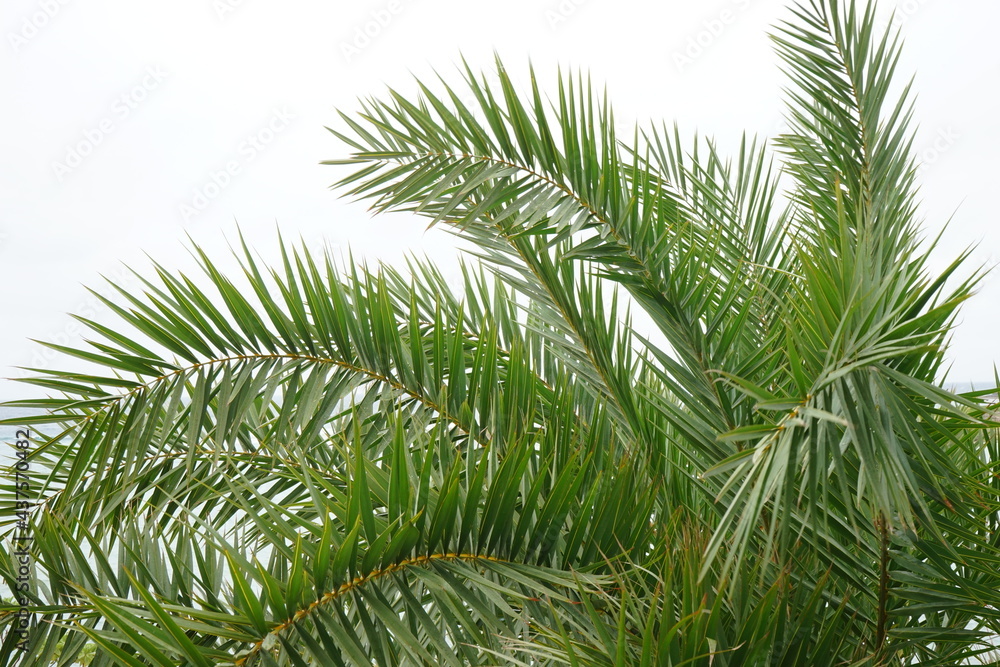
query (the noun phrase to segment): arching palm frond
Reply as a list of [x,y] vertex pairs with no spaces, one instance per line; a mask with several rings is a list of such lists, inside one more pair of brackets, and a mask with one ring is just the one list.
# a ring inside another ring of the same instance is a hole
[[[49,429],[29,459],[43,473],[40,505],[32,517],[38,577],[29,602],[40,620],[24,660],[65,666],[87,652],[95,665],[885,665],[953,665],[985,660],[1000,629],[1000,448],[991,392],[952,393],[940,385],[948,331],[980,277],[959,278],[963,257],[935,276],[918,228],[908,89],[892,85],[900,49],[894,33],[876,34],[874,8],[838,0],[807,0],[773,36],[788,75],[788,132],[770,145],[747,137],[730,159],[709,139],[684,140],[678,128],[651,127],[620,140],[609,104],[581,75],[560,75],[549,99],[534,76],[522,93],[500,61],[490,76],[463,67],[461,85],[419,83],[418,93],[370,100],[332,132],[350,147],[337,188],[381,211],[409,211],[456,234],[474,257],[455,291],[432,265],[412,259],[405,270],[346,262],[283,243],[280,266],[268,270],[241,244],[238,278],[229,278],[198,248],[199,275],[178,275],[159,265],[140,290],[106,300],[118,322],[83,321],[94,337],[83,349],[57,348],[92,363],[88,372],[39,369],[30,381],[59,395],[18,404],[47,411],[32,421]],[[18,607],[3,603],[0,625],[12,626]],[[14,583],[18,564],[8,557],[0,574]],[[15,655],[10,632],[1,655]]]

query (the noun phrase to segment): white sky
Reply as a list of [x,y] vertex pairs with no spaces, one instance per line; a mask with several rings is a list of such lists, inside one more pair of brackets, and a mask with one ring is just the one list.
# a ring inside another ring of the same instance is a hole
[[[428,253],[450,267],[455,262],[450,237],[439,231],[424,232],[426,221],[401,215],[371,219],[364,205],[341,200],[326,188],[343,172],[317,163],[346,153],[322,127],[338,122],[333,109],[355,110],[357,98],[382,94],[386,85],[408,89],[411,71],[425,76],[433,67],[453,80],[460,52],[477,68],[489,68],[495,48],[514,71],[522,71],[529,55],[543,84],[553,84],[557,64],[583,68],[608,88],[619,120],[678,120],[683,130],[715,135],[724,146],[734,143],[743,129],[772,136],[780,125],[782,79],[764,32],[787,13],[781,0],[728,0],[641,2],[637,0],[509,0],[501,4],[450,0],[362,0],[355,2],[244,0],[4,0],[0,14],[0,153],[0,308],[0,375],[21,376],[14,366],[50,364],[53,360],[27,338],[79,343],[79,331],[66,312],[106,313],[83,286],[101,287],[100,274],[121,278],[123,263],[143,268],[147,253],[169,269],[191,269],[185,234],[221,259],[238,226],[264,256],[273,256],[276,224],[288,237],[353,249],[357,256],[397,261],[408,250]],[[955,218],[937,254],[939,267],[969,245],[979,243],[969,267],[1000,260],[1000,235],[993,197],[1000,174],[1000,100],[998,96],[1000,3],[993,0],[904,0],[880,3],[885,13],[897,6],[907,44],[900,73],[917,73],[919,148],[928,164],[922,175],[927,229],[936,231],[953,212]],[[1000,276],[993,276],[966,307],[954,335],[952,381],[991,379],[1000,319]],[[37,390],[0,380],[0,400],[23,397]],[[356,42],[358,30],[379,16],[384,23],[366,43]],[[236,172],[229,179],[216,175],[228,165]],[[196,192],[210,195],[211,202],[197,201]]]

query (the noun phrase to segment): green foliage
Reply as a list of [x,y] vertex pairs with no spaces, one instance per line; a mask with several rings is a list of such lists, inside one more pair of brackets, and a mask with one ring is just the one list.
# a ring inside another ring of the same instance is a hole
[[[766,143],[746,139],[733,159],[698,137],[686,147],[677,128],[649,128],[621,141],[609,106],[580,75],[560,75],[551,100],[534,79],[520,92],[499,61],[491,77],[465,69],[462,87],[423,85],[413,98],[391,91],[330,130],[351,149],[338,188],[382,211],[409,211],[457,234],[472,251],[461,289],[451,289],[435,267],[415,259],[404,269],[348,263],[281,241],[281,265],[269,270],[241,243],[238,278],[226,277],[199,248],[200,275],[188,277],[158,266],[141,291],[105,300],[118,322],[83,321],[94,337],[85,348],[51,347],[91,363],[88,373],[37,368],[31,381],[53,397],[14,404],[46,410],[32,422],[50,427],[30,458],[44,489],[31,523],[39,577],[30,604],[39,621],[23,664],[300,666],[305,665],[956,665],[986,654],[1000,628],[1000,447],[990,391],[957,395],[939,385],[948,331],[979,277],[957,278],[963,256],[935,277],[917,225],[908,90],[891,86],[900,48],[894,34],[876,34],[873,9],[837,0],[811,0],[773,34],[789,80],[789,133],[776,139],[778,168]],[[640,336],[627,313],[637,307],[655,326],[655,335]],[[11,626],[17,607],[2,602],[0,626]],[[0,574],[13,584],[15,561],[6,558]],[[12,660],[10,634],[0,653]]]

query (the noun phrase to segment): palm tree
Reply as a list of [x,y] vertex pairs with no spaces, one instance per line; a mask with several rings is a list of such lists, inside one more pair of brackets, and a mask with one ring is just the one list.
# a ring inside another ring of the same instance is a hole
[[[746,139],[735,157],[722,157],[710,140],[684,144],[678,129],[648,127],[621,141],[609,105],[581,75],[561,75],[550,99],[535,82],[519,93],[501,62],[489,77],[464,68],[461,86],[421,84],[412,98],[390,91],[331,131],[352,149],[338,187],[380,211],[411,211],[449,229],[471,249],[461,289],[452,289],[437,268],[414,258],[405,269],[359,265],[281,242],[281,265],[266,269],[241,239],[238,278],[229,278],[197,247],[202,274],[189,277],[157,265],[141,292],[106,301],[116,322],[83,321],[95,338],[84,347],[56,349],[91,363],[91,372],[40,370],[30,381],[58,396],[15,403],[46,411],[31,421],[48,429],[28,459],[40,492],[30,520],[37,576],[26,604],[37,618],[20,665],[122,665],[953,665],[986,660],[1000,626],[1000,446],[987,392],[954,394],[939,384],[949,329],[980,276],[960,277],[961,256],[940,276],[931,275],[917,220],[908,90],[891,86],[900,49],[895,34],[876,34],[874,10],[838,0],[807,0],[772,36],[789,78],[788,132],[769,145]],[[13,627],[19,606],[9,601],[0,606],[0,626]],[[13,632],[0,647],[5,665],[18,659]],[[13,586],[18,566],[11,550],[0,571]],[[8,512],[0,529],[8,544],[17,524]],[[634,310],[651,322],[645,333],[629,319]],[[5,508],[14,502],[9,484],[0,491]]]

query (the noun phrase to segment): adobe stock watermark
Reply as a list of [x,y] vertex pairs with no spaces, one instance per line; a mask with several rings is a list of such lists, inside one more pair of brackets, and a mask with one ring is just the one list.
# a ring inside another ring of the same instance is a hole
[[14,621],[10,624],[9,635],[16,638],[16,651],[27,652],[32,628],[35,624],[34,614],[30,610],[30,595],[34,578],[33,573],[33,541],[31,515],[35,506],[34,489],[29,460],[31,444],[29,428],[18,428],[15,434],[15,447],[13,471],[14,501],[11,514],[15,520],[15,532],[12,538],[12,555],[16,565],[16,578],[12,589],[18,609]]
[[236,155],[229,159],[218,169],[210,172],[208,178],[199,186],[195,188],[189,201],[183,202],[179,205],[179,212],[185,223],[208,208],[213,201],[233,182],[234,178],[286,129],[297,116],[283,108],[273,110],[273,114],[263,127],[249,135],[239,144]]
[[406,3],[402,0],[388,0],[383,7],[371,11],[367,19],[362,24],[355,27],[352,37],[349,41],[341,41],[339,47],[346,62],[350,63],[372,44],[393,22],[397,16],[404,11]]
[[63,6],[67,5],[71,0],[39,0],[39,10],[23,18],[17,31],[9,31],[8,40],[15,53],[20,51],[30,41],[36,37],[60,12]]
[[213,0],[212,5],[217,17],[220,21],[226,19],[228,15],[233,13],[243,6],[245,4],[245,0]]
[[938,128],[933,140],[925,144],[923,148],[916,150],[917,167],[916,171],[918,176],[922,175],[956,144],[962,136],[950,126]]
[[560,2],[549,7],[544,14],[545,18],[548,23],[550,30],[554,31],[560,27],[570,19],[582,5],[586,4],[588,0],[560,0]]
[[876,27],[880,30],[884,30],[891,25],[893,27],[898,29],[917,14],[923,7],[931,2],[931,0],[897,0],[894,7],[890,4],[886,3],[881,3],[877,6],[878,14]]
[[60,183],[71,173],[81,166],[94,151],[111,134],[157,89],[169,75],[158,66],[148,66],[139,82],[117,97],[110,107],[109,113],[93,126],[82,131],[82,138],[68,145],[61,161],[53,161],[52,168],[55,176]]
[[[72,315],[91,320],[97,320],[98,316],[106,312],[108,308],[101,298],[113,300],[120,294],[113,284],[125,289],[131,289],[137,285],[138,279],[132,271],[124,266],[117,266],[112,274],[103,274],[106,279],[91,288],[84,299],[68,312]],[[60,331],[50,332],[45,336],[38,337],[40,340],[62,346],[73,346],[79,344],[81,337],[93,335],[93,331],[74,317]],[[63,353],[42,345],[33,345],[31,362],[25,365],[31,368],[51,368],[53,364]],[[14,377],[22,377],[28,373],[24,370],[18,368]]]
[[672,55],[673,62],[678,72],[682,73],[688,67],[692,65],[708,51],[737,20],[739,16],[749,8],[752,0],[730,0],[729,5],[718,12],[714,17],[704,20],[699,31],[689,36],[684,48],[675,50]]

